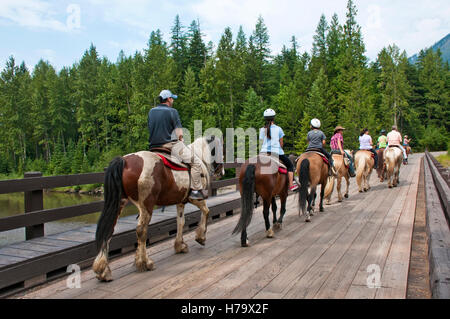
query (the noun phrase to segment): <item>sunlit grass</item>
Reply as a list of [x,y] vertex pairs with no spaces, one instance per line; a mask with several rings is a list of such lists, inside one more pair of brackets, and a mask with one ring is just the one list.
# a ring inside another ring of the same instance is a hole
[[437,160],[445,167],[450,167],[450,154],[446,153],[448,154],[443,154],[436,157]]

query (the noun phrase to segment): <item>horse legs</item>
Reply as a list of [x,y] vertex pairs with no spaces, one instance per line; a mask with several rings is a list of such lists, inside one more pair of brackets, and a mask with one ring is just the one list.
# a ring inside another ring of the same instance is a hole
[[277,222],[275,223],[274,224],[274,228],[279,229],[283,228],[282,227],[283,218],[285,214],[286,210],[287,194],[287,193],[285,194],[281,194],[280,197],[281,202],[280,215]]
[[153,205],[146,205],[146,208],[142,204],[138,205],[139,211],[139,217],[138,224],[136,230],[138,244],[136,252],[135,260],[135,264],[138,271],[141,272],[148,270],[152,270],[154,268],[154,264],[152,260],[148,258],[146,251],[146,247],[147,233],[149,223],[151,219],[153,209]]
[[337,179],[337,185],[336,189],[337,187],[338,197],[338,202],[342,202],[343,199],[341,191],[342,177],[343,176],[339,176]]
[[273,218],[273,224],[275,225],[277,222],[276,214],[277,208],[276,200],[275,195],[273,198],[272,196],[271,210],[272,208]]
[[308,194],[307,201],[308,203],[306,215],[306,222],[310,222],[310,216],[313,216],[315,202],[316,192],[316,186],[312,187],[311,186],[310,193]]
[[324,211],[323,204],[324,194],[325,188],[323,184],[321,186],[320,200],[319,207],[319,211],[322,212]]
[[[96,274],[96,276],[100,281],[104,281],[108,282],[113,280],[110,268],[108,262],[108,257],[109,245],[111,238],[109,238],[105,245],[103,245],[100,251],[95,259],[93,263],[93,269]],[[116,218],[118,218],[121,212],[128,201],[127,199],[122,199],[120,203],[119,211]]]
[[350,179],[348,173],[346,176],[345,174],[346,184],[346,191],[344,195],[345,198],[348,198],[349,197],[348,193],[349,195],[349,189]]
[[202,214],[201,219],[198,226],[196,230],[196,235],[195,240],[200,244],[204,246],[205,244],[206,239],[207,223],[207,219],[209,214],[209,210],[206,204],[206,200],[192,200],[191,202],[195,205],[201,210]]
[[177,233],[175,241],[174,248],[176,253],[186,253],[189,251],[188,246],[184,243],[183,236],[183,230],[185,222],[184,209],[185,204],[177,204]]
[[270,202],[264,199],[263,208],[263,214],[265,222],[266,233],[266,237],[268,238],[272,238],[274,235],[274,233],[271,227],[270,226],[269,214],[270,206]]

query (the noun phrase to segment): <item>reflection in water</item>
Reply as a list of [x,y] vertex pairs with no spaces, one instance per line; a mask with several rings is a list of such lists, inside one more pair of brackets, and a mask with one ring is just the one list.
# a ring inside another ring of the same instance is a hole
[[[53,192],[44,192],[44,209],[48,209],[55,208],[78,205],[102,200],[104,196],[98,196],[74,194]],[[100,216],[100,212],[89,214],[51,222],[45,224],[45,234],[48,235],[70,230],[82,227],[88,225],[96,224]],[[24,193],[13,193],[9,194],[0,194],[0,218],[22,214],[24,213]],[[0,232],[0,246],[17,242],[22,242],[25,238],[25,229],[21,228],[9,231]],[[121,217],[137,214],[137,208],[133,205],[128,205],[122,212],[120,216]]]

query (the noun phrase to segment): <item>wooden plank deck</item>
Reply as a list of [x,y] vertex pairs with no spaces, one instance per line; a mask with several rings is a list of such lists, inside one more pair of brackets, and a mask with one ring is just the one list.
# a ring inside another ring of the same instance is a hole
[[[206,246],[202,247],[194,241],[194,232],[185,234],[185,241],[191,250],[186,254],[174,254],[173,239],[150,246],[146,251],[155,263],[155,270],[139,274],[134,267],[134,252],[111,262],[113,281],[109,283],[99,283],[91,269],[81,272],[81,288],[68,288],[64,279],[13,297],[16,298],[243,298],[406,298],[407,282],[410,257],[411,241],[418,184],[421,154],[415,154],[410,157],[408,165],[401,168],[399,187],[389,190],[386,183],[380,184],[373,171],[371,178],[372,189],[366,193],[357,193],[355,178],[351,180],[350,197],[342,203],[337,203],[337,194],[333,194],[331,205],[325,207],[325,212],[316,214],[310,223],[305,223],[304,218],[297,215],[297,196],[289,196],[283,229],[276,232],[275,237],[271,239],[265,237],[261,207],[256,210],[248,231],[251,248],[240,248],[240,237],[230,235],[239,217],[234,216],[208,226]],[[368,287],[368,279],[379,277],[379,287],[373,288]]]
[[[27,288],[36,284],[35,278],[39,278],[39,282],[45,281],[48,275],[56,271],[60,273],[65,271],[68,265],[75,263],[92,261],[95,256],[95,237],[96,225],[89,225],[78,229],[37,238],[22,242],[0,247],[0,290],[22,283],[23,287]],[[176,206],[168,206],[163,209],[159,208],[154,211],[149,227],[149,242],[153,243],[171,236],[176,233]],[[119,218],[114,230],[114,236],[110,244],[110,251],[119,250],[123,253],[134,248],[136,240],[135,230],[137,224],[136,215]],[[228,193],[208,198],[207,203],[210,210],[210,219],[216,219],[223,218],[228,213],[240,207],[239,192],[233,191]],[[185,209],[185,231],[195,227],[200,219],[201,211],[192,204],[186,204]]]

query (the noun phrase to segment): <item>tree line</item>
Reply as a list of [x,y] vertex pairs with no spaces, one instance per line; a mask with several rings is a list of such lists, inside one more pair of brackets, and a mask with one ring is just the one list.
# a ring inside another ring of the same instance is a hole
[[227,127],[258,128],[263,126],[262,112],[269,107],[277,112],[276,122],[285,132],[285,152],[300,153],[307,147],[306,136],[311,118],[319,118],[328,141],[337,125],[345,126],[344,139],[346,148],[357,149],[359,132],[367,126],[374,141],[382,128],[388,130],[396,123],[403,134],[408,134],[413,140],[412,145],[418,149],[447,149],[449,138],[449,64],[442,60],[440,51],[422,50],[415,64],[409,63],[405,52],[394,44],[382,49],[374,63],[367,59],[360,25],[356,22],[357,10],[353,0],[348,0],[345,24],[341,25],[335,13],[329,22],[322,14],[316,29],[311,52],[302,52],[295,36],[284,46],[279,54],[272,55],[268,30],[262,17],[258,18],[253,32],[248,37],[241,27],[235,37],[229,27],[225,28],[218,45],[204,42],[199,22],[194,20],[189,27],[183,26],[178,15],[174,19],[169,43],[165,42],[161,30],[151,32],[146,49],[128,56],[121,51],[116,62],[100,57],[93,43],[77,63],[57,71],[49,62],[40,60],[31,73],[24,62],[17,64],[14,57],[10,57],[0,75],[0,174],[21,174],[25,171],[39,170],[47,174],[67,174],[102,170],[113,157],[148,148],[147,116],[149,109],[157,105],[159,91],[168,88],[179,96],[174,106],[179,112],[183,126],[192,131],[194,120],[203,120],[203,130],[214,126],[224,131]]

